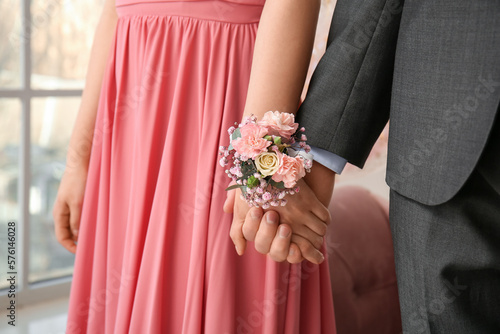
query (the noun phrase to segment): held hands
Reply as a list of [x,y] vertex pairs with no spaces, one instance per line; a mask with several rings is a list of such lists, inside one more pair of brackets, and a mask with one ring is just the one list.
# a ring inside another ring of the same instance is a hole
[[320,263],[325,259],[319,250],[322,245],[327,226],[330,220],[330,215],[327,208],[333,190],[334,178],[334,173],[320,164],[316,164],[305,178],[306,181],[300,180],[298,184],[301,190],[297,194],[287,197],[288,203],[285,207],[274,207],[265,212],[259,208],[251,208],[239,197],[239,190],[234,190],[228,193],[228,197],[224,206],[224,212],[233,213],[233,221],[230,234],[238,253],[242,256],[246,247],[246,241],[255,241],[255,247],[258,252],[265,254],[269,254],[272,259],[279,262],[286,260],[291,263],[301,262],[304,258],[314,263]]

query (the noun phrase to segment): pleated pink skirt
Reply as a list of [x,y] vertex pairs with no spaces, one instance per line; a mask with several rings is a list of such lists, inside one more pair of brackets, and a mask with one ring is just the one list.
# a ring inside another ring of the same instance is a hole
[[238,257],[228,234],[232,217],[222,211],[228,180],[218,162],[218,146],[228,144],[227,128],[241,118],[247,90],[254,42],[262,6],[251,2],[196,1],[182,2],[149,2],[117,0],[118,25],[102,88],[92,148],[69,306],[67,333],[116,334],[169,333],[176,334],[293,333],[297,334],[336,333],[327,262],[319,266],[306,262],[301,265],[279,264],[253,250],[253,243],[242,257]]

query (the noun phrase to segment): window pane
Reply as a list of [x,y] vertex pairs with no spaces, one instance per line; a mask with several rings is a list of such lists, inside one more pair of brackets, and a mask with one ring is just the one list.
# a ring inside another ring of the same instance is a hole
[[80,102],[80,98],[63,98],[49,97],[32,99],[31,126],[31,177],[29,210],[30,214],[30,264],[29,281],[32,282],[71,274],[74,259],[74,255],[69,252],[56,241],[53,225],[52,210],[61,178],[64,171],[67,147]]
[[103,0],[72,1],[50,0],[32,0],[31,10],[32,20],[32,39],[31,43],[32,49],[32,87],[36,89],[82,89],[84,82],[91,46],[97,22],[100,16]]
[[21,57],[20,53],[23,37],[22,30],[20,5],[22,1],[16,0],[2,0],[0,3],[0,11],[1,15],[0,24],[0,88],[19,88],[21,82],[20,67]]
[[[0,246],[0,279],[0,289],[7,287],[7,282],[3,275],[10,271],[7,267],[7,232],[8,222],[13,220],[16,224],[16,244],[19,245],[20,232],[19,227],[18,181],[19,179],[19,153],[20,141],[21,119],[21,104],[19,100],[15,99],[0,99]],[[17,252],[17,259],[20,254]],[[16,259],[16,264],[20,263]]]

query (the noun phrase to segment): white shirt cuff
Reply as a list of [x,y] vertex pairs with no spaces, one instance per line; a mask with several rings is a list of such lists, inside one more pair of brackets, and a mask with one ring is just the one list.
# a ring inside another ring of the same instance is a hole
[[328,168],[338,174],[341,174],[347,162],[347,160],[333,153],[326,150],[311,146],[311,152],[314,156],[313,160],[317,162]]

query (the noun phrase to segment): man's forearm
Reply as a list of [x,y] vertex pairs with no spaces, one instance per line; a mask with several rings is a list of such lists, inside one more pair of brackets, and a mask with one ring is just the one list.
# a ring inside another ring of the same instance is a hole
[[313,156],[314,161],[321,164],[331,170],[337,174],[341,174],[347,162],[347,160],[331,152],[315,147],[311,146],[311,152],[310,152]]
[[312,168],[310,173],[307,173],[304,179],[308,186],[312,189],[316,196],[325,207],[328,207],[329,205],[334,187],[336,173],[319,163],[315,163]]

